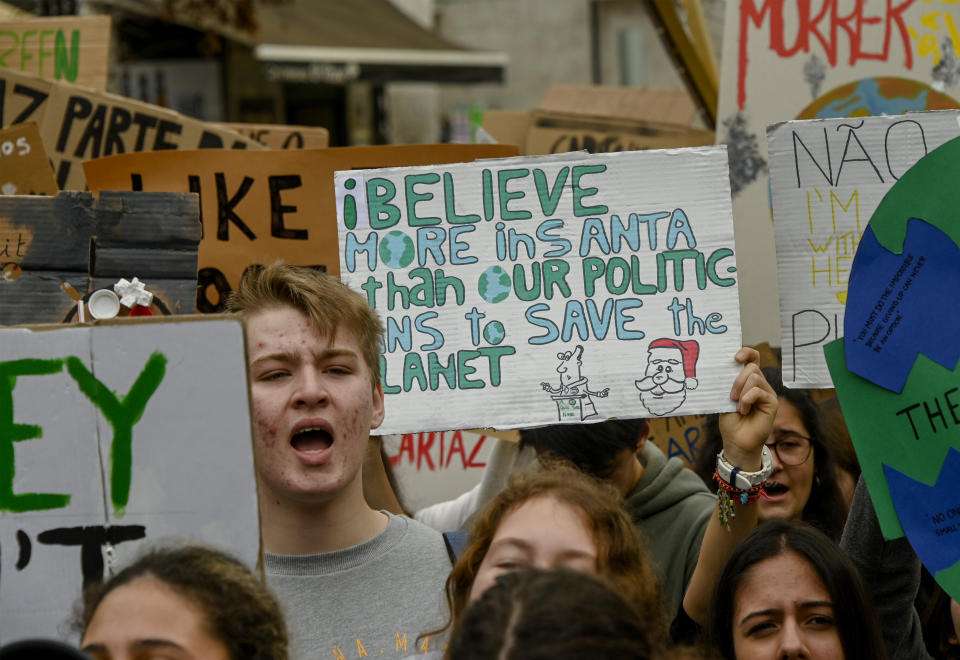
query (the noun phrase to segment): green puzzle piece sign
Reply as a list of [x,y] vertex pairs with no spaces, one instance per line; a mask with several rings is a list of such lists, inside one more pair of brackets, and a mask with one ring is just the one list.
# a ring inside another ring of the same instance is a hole
[[894,253],[901,253],[906,238],[908,221],[913,218],[920,218],[941,230],[960,246],[960,225],[957,221],[957,216],[960,211],[960,188],[957,184],[957,178],[960,173],[960,138],[956,138],[945,143],[925,156],[903,175],[886,194],[869,221],[869,225],[882,246]]
[[861,241],[851,269],[843,338],[825,346],[825,356],[885,539],[907,537],[916,553],[952,598],[960,599],[960,478],[960,362],[960,310],[952,300],[960,286],[960,188],[955,182],[960,170],[960,141],[958,137],[927,155],[894,184],[875,211]]
[[885,538],[890,539],[902,537],[904,533],[888,489],[883,467],[884,463],[918,481],[931,485],[935,483],[950,447],[960,450],[960,377],[960,368],[950,371],[921,355],[917,360],[900,395],[847,371],[842,338],[826,345],[825,352],[829,368],[870,494]]

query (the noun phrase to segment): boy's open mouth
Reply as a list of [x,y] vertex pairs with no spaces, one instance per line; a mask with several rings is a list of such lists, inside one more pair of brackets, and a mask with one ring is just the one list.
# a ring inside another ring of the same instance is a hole
[[313,453],[320,452],[330,447],[333,443],[333,438],[329,432],[319,427],[308,427],[300,430],[294,434],[291,440],[291,445],[298,451],[309,453]]

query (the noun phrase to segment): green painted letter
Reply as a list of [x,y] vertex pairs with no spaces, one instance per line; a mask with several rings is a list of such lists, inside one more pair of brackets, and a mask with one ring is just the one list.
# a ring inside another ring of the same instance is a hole
[[13,422],[13,390],[18,376],[36,376],[53,374],[61,371],[63,367],[63,359],[21,359],[12,361],[0,362],[0,511],[8,511],[16,513],[63,508],[69,504],[71,496],[63,494],[41,494],[35,493],[13,494],[13,484],[15,475],[14,452],[14,442],[43,437],[41,426],[26,424],[17,424]]
[[126,395],[120,398],[90,373],[80,359],[75,357],[66,358],[67,370],[77,382],[81,391],[99,408],[113,429],[114,435],[110,450],[111,466],[111,498],[117,513],[122,513],[128,501],[131,481],[132,459],[132,429],[140,419],[148,401],[158,387],[164,376],[167,358],[159,352],[153,352],[143,370]]

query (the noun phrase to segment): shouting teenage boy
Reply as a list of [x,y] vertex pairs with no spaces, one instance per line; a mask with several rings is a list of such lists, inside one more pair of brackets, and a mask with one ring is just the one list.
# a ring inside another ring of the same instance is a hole
[[413,642],[421,632],[439,628],[445,618],[442,593],[450,565],[442,535],[410,519],[370,509],[363,496],[361,470],[370,431],[380,424],[385,413],[379,366],[381,323],[364,298],[331,277],[312,270],[278,263],[247,274],[228,304],[245,319],[252,398],[256,468],[267,581],[285,608],[294,657],[403,657],[435,646],[428,638],[416,649]]

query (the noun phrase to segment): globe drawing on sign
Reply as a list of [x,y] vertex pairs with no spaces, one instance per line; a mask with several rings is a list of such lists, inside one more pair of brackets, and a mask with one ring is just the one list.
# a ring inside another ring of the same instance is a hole
[[[960,288],[960,226],[956,221],[960,190],[956,184],[957,166],[960,161],[960,138],[953,138],[924,156],[892,185],[872,215],[850,268],[848,304],[844,322],[841,379],[869,382],[879,387],[858,391],[858,416],[863,420],[875,409],[898,411],[914,401],[923,403],[930,412],[954,385],[958,377],[960,308],[945,294]],[[960,599],[960,543],[957,539],[953,503],[960,501],[960,434],[956,425],[939,427],[931,423],[926,436],[919,421],[906,431],[906,444],[894,439],[876,444],[859,437],[855,446],[865,474],[874,474],[870,492],[886,537],[895,539],[897,522],[926,568],[953,599]]]
[[960,107],[956,100],[917,80],[893,77],[880,77],[876,78],[866,78],[839,86],[823,94],[800,112],[796,119],[819,119],[902,114],[909,111],[952,109]]
[[394,230],[381,237],[379,247],[379,255],[382,262],[392,269],[398,269],[405,268],[413,262],[415,255],[415,247],[412,239],[401,231]]
[[499,265],[488,267],[481,275],[478,282],[478,291],[481,297],[488,303],[497,303],[506,299],[510,292],[511,286],[511,281],[505,270]]
[[503,324],[498,321],[492,321],[486,325],[483,332],[484,339],[491,345],[497,345],[501,343],[505,337],[505,330]]

